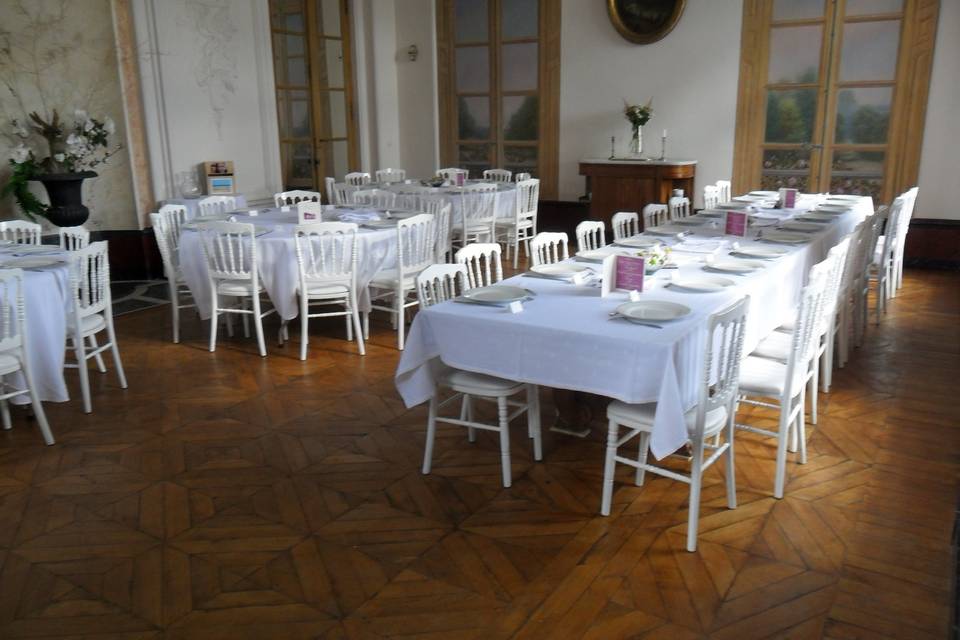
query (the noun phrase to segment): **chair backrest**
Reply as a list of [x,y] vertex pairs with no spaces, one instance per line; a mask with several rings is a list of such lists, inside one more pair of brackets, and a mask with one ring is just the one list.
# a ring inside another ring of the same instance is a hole
[[416,279],[418,301],[421,309],[455,298],[469,288],[467,278],[467,267],[463,264],[434,264],[423,270]]
[[853,285],[857,278],[857,274],[863,259],[863,254],[869,241],[871,219],[868,218],[860,222],[848,237],[850,242],[837,296],[837,305],[842,305],[851,293]]
[[700,386],[695,425],[695,437],[702,437],[707,412],[720,407],[725,407],[728,411],[732,411],[738,396],[740,363],[742,359],[747,315],[749,307],[749,296],[745,296],[708,317],[704,345],[704,355],[700,365]]
[[375,171],[375,178],[378,183],[392,183],[403,182],[406,178],[406,173],[404,169],[384,168]]
[[895,259],[896,251],[902,230],[901,221],[905,203],[903,197],[896,197],[889,209],[883,233],[883,243],[881,251],[881,259],[885,261],[891,261]]
[[532,177],[530,173],[526,172],[517,172],[514,176],[514,182],[521,182],[526,180],[530,180]]
[[353,203],[352,194],[360,188],[346,183],[333,183],[331,187],[332,191],[332,199],[331,203],[335,205],[347,205]]
[[899,196],[903,199],[902,210],[899,217],[899,226],[897,237],[896,260],[900,262],[903,258],[905,243],[913,213],[918,192],[918,187],[913,187]]
[[668,206],[670,213],[670,219],[673,220],[683,219],[689,216],[691,212],[690,207],[690,202],[687,197],[673,196],[668,201]]
[[351,195],[353,203],[367,205],[376,208],[388,209],[396,207],[397,194],[392,191],[381,189],[360,189],[353,192]]
[[512,171],[501,169],[489,169],[483,171],[483,179],[496,182],[511,182],[513,174]]
[[515,219],[517,223],[527,220],[532,220],[534,232],[536,228],[536,220],[538,214],[540,179],[528,179],[523,181],[518,182],[516,187],[515,210]]
[[371,177],[369,173],[365,172],[352,172],[345,175],[345,183],[351,186],[362,186],[371,183]]
[[258,283],[258,273],[255,267],[257,250],[253,224],[217,221],[198,225],[204,253],[207,263],[209,277],[214,280],[243,280]]
[[400,208],[433,213],[427,209],[431,206],[430,202],[442,200],[442,196],[436,193],[428,187],[413,185],[404,185],[403,187],[395,189],[396,196],[396,206]]
[[450,167],[452,168],[443,168],[437,170],[436,175],[448,181],[456,182],[458,174],[462,174],[466,180],[469,176],[469,171],[464,169]]
[[578,252],[597,249],[606,245],[605,234],[605,226],[602,221],[590,220],[585,220],[578,224],[575,231],[576,235]]
[[36,223],[20,220],[9,220],[0,222],[0,240],[11,241],[18,244],[28,244],[37,245],[41,244],[41,236],[42,226]]
[[467,272],[467,278],[470,289],[490,285],[500,282],[503,278],[500,245],[496,243],[473,243],[463,247],[456,252],[455,263],[465,265]]
[[302,291],[306,290],[305,286],[307,282],[325,281],[348,282],[352,284],[356,272],[357,256],[357,225],[352,223],[334,222],[316,222],[296,225],[294,234],[296,254]]
[[420,214],[398,221],[398,250],[397,254],[398,276],[401,283],[406,276],[417,274],[435,261],[436,252],[436,221],[433,215],[427,214]]
[[818,348],[818,342],[816,338],[830,264],[828,259],[814,265],[810,271],[807,285],[802,289],[791,341],[791,346],[787,364],[787,372],[784,393],[787,398],[795,397],[802,389],[806,382],[806,375]]
[[884,205],[879,208],[876,213],[864,220],[868,227],[864,230],[864,239],[860,257],[861,259],[857,269],[856,280],[864,287],[868,286],[870,272],[874,257],[877,244],[888,207]]
[[714,209],[720,202],[719,188],[714,185],[707,185],[703,187],[703,205],[704,209]]
[[178,253],[181,234],[183,225],[188,221],[188,211],[186,207],[182,205],[177,205],[170,204],[161,206],[158,213],[164,227],[167,232],[167,238],[169,245],[173,251],[178,265]]
[[614,242],[636,235],[640,234],[639,221],[639,215],[635,212],[616,212],[611,219],[611,225],[613,229],[614,238]]
[[475,234],[478,227],[489,227],[489,234],[492,239],[495,235],[495,228],[498,193],[496,185],[490,184],[479,184],[464,187],[461,197],[461,212],[462,238],[466,239],[469,235],[468,231],[473,229]]
[[25,306],[23,292],[23,271],[19,269],[0,269],[0,323],[0,353],[21,349],[23,342],[23,336],[25,324]]
[[302,190],[291,190],[274,194],[274,199],[276,207],[295,205],[305,201],[321,203],[321,195],[319,192]]
[[73,227],[63,227],[59,228],[59,234],[60,248],[65,250],[72,251],[78,250],[84,248],[89,245],[90,232],[82,226],[77,226]]
[[89,244],[86,248],[70,253],[70,286],[74,319],[78,328],[82,318],[102,312],[111,313],[110,303],[111,299],[108,251],[108,245],[106,240]]
[[237,209],[235,196],[210,196],[200,200],[197,205],[201,216],[224,214],[231,212]]
[[327,201],[327,204],[343,204],[336,201],[336,195],[335,188],[336,182],[335,178],[331,177],[327,177],[324,179],[325,189],[325,193]]
[[435,261],[439,263],[447,261],[448,254],[452,253],[452,236],[451,229],[452,205],[437,198],[430,206],[430,210],[424,212],[434,216],[435,220],[436,245],[435,250],[436,252]]
[[655,226],[666,224],[669,220],[669,209],[667,205],[663,204],[647,204],[643,210],[643,228],[648,229]]
[[732,193],[731,181],[727,180],[718,180],[715,184],[716,188],[717,186],[719,203],[726,203],[731,201]]
[[829,250],[828,256],[829,266],[827,277],[827,282],[825,286],[822,312],[819,317],[819,321],[816,337],[826,335],[836,312],[843,278],[853,234],[849,234]]
[[568,235],[564,232],[543,232],[536,235],[530,242],[531,262],[531,266],[538,266],[546,264],[553,264],[569,258],[568,247]]

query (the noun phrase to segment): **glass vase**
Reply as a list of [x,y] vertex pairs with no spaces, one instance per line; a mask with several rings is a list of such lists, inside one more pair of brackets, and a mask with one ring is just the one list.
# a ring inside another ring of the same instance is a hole
[[643,127],[638,125],[634,125],[632,135],[630,151],[631,156],[636,157],[642,157],[643,153],[643,137],[642,133]]

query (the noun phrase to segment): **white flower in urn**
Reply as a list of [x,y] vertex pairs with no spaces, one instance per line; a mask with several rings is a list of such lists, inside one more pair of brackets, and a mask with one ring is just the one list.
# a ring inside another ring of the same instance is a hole
[[111,135],[115,133],[116,129],[116,125],[111,117],[108,116],[104,118],[103,127],[107,134]]
[[11,151],[11,159],[18,164],[27,161],[30,157],[32,153],[31,149],[22,143],[20,143]]
[[58,153],[53,156],[55,161],[59,163],[60,163],[64,162],[65,158],[66,157],[64,153]]
[[89,117],[87,111],[80,109],[74,109],[74,117],[75,121],[82,122],[89,120]]
[[93,120],[92,119],[88,119],[84,122],[83,129],[85,132],[89,132],[93,130],[96,126]]

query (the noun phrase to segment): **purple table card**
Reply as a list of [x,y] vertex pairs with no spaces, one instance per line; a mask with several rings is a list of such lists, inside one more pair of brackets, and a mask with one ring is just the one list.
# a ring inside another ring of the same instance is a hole
[[306,201],[297,203],[298,223],[301,224],[312,222],[319,222],[322,218],[322,204],[315,202]]
[[796,201],[798,190],[789,188],[781,188],[779,191],[780,195],[779,202],[780,208],[785,209],[791,209],[795,208]]
[[623,256],[621,255],[616,257],[616,289],[643,291],[645,268],[645,261],[643,257]]
[[725,211],[724,223],[725,235],[730,235],[740,237],[746,237],[748,229],[748,214],[745,212],[731,211]]

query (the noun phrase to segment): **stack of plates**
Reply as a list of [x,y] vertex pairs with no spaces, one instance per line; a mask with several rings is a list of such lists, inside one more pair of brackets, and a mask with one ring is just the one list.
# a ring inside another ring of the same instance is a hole
[[752,261],[731,259],[722,259],[707,263],[704,270],[738,274],[747,274],[765,267],[760,263]]
[[53,254],[58,254],[62,251],[59,247],[52,245],[11,244],[5,247],[5,251],[15,255],[38,254],[52,255]]
[[834,216],[822,213],[809,213],[796,217],[796,220],[800,221],[816,223],[826,223],[833,222],[835,218]]
[[760,238],[760,240],[771,242],[786,244],[802,244],[808,242],[810,238],[802,233],[773,231],[769,231],[764,233]]
[[821,231],[822,227],[819,225],[814,223],[798,221],[788,221],[780,225],[781,229],[806,233],[811,233]]
[[18,268],[27,269],[44,267],[54,265],[62,262],[62,260],[48,257],[29,257],[19,257],[6,260],[2,263],[5,268]]
[[397,220],[371,220],[360,223],[360,226],[372,229],[388,229],[397,227]]
[[776,259],[787,254],[787,250],[779,248],[774,248],[749,246],[731,251],[731,255],[748,258],[768,260]]
[[630,321],[640,324],[648,324],[652,322],[667,322],[683,318],[690,313],[690,309],[684,305],[668,301],[652,300],[629,302],[619,305],[616,309],[615,314],[621,316]]
[[[655,238],[644,237],[640,236],[633,236],[635,237],[626,238],[616,241],[614,244],[619,246],[644,249],[650,248],[661,244],[661,241]],[[668,235],[676,235],[672,233]]]
[[577,274],[584,271],[592,271],[589,267],[581,264],[566,262],[559,263],[535,266],[530,269],[533,273],[552,278],[566,280],[570,280]]
[[580,261],[591,262],[601,262],[609,255],[622,253],[626,254],[627,252],[614,246],[607,246],[596,249],[580,251],[576,254],[575,259]]
[[699,216],[691,216],[693,217],[684,218],[673,221],[673,224],[681,225],[686,226],[699,226],[705,223],[707,221]]
[[507,285],[491,285],[493,286],[480,287],[469,290],[456,300],[467,302],[489,305],[506,305],[513,302],[524,300],[532,296],[529,290],[519,287]]
[[669,283],[669,288],[685,292],[703,293],[716,292],[720,291],[734,284],[732,280],[717,276],[688,276],[676,279]]

